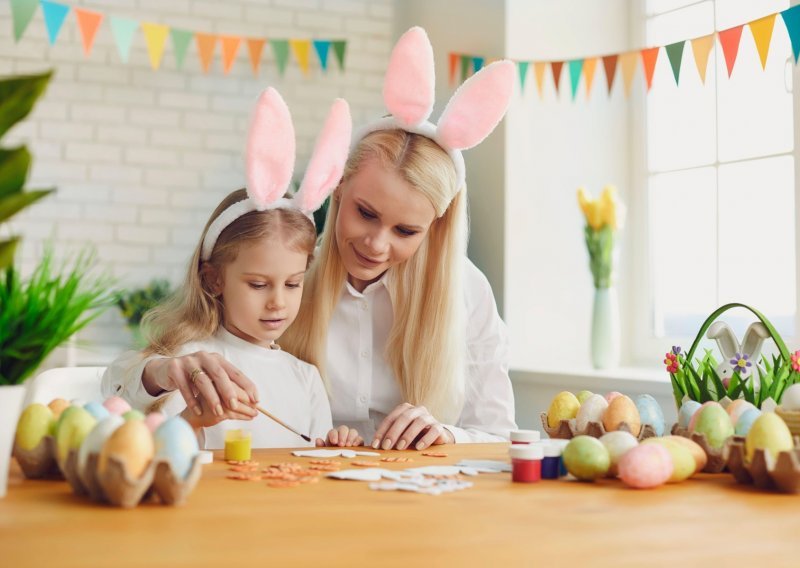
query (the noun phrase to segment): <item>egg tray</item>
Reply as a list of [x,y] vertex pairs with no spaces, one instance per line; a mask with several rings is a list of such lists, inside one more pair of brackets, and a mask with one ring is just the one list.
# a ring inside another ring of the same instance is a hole
[[795,494],[800,493],[800,447],[796,446],[793,450],[780,452],[776,460],[767,459],[766,451],[756,448],[751,464],[746,462],[746,453],[744,441],[738,440],[731,440],[726,444],[725,451],[727,466],[738,483],[745,484],[754,484],[758,489],[773,490],[786,493]]
[[[692,440],[700,446],[706,454],[708,460],[706,465],[702,471],[706,473],[719,473],[725,470],[727,460],[724,454],[725,446],[721,448],[717,449],[710,446],[705,435],[697,432],[690,432],[688,429],[680,427],[676,422],[671,429],[671,435],[680,436]],[[743,440],[743,438],[734,436],[728,439],[739,440]]]
[[30,450],[23,450],[14,444],[12,455],[16,458],[25,477],[29,479],[65,479],[56,461],[56,448],[54,436],[45,436],[36,447]]
[[[576,419],[561,420],[558,426],[554,428],[549,427],[547,417],[547,413],[541,412],[541,421],[544,429],[550,438],[565,439],[569,439],[581,435],[586,435],[597,438],[609,433],[601,422],[589,422],[584,430],[578,430],[576,423]],[[642,424],[638,438],[640,441],[647,438],[656,437],[656,433],[651,424]],[[617,431],[633,432],[631,428],[627,423],[621,422]]]

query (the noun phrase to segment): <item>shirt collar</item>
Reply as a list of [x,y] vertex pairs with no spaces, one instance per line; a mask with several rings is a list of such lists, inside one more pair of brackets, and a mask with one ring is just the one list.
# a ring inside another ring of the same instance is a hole
[[220,325],[215,335],[221,341],[230,345],[249,350],[257,350],[260,352],[265,351],[280,350],[280,346],[273,341],[269,347],[265,347],[251,343],[231,333],[222,325]]
[[366,287],[363,292],[360,292],[354,288],[350,282],[346,279],[345,282],[345,289],[352,297],[361,298],[373,294],[379,289],[388,287],[386,283],[388,270],[382,274],[380,278]]

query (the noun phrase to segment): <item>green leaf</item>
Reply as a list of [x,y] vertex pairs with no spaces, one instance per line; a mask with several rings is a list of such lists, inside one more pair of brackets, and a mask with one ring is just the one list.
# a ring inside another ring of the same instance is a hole
[[709,367],[709,374],[713,386],[715,391],[715,398],[712,400],[719,400],[724,397],[727,392],[725,388],[714,367]]
[[20,76],[0,80],[0,138],[4,135],[9,129],[28,115],[37,99],[42,95],[52,75],[52,71],[38,75]]
[[[727,396],[733,400],[738,397],[738,395],[741,391],[741,381],[738,373],[734,373],[728,386],[727,392]],[[736,396],[733,394],[736,393]]]
[[0,198],[0,222],[5,221],[18,212],[28,206],[53,192],[52,188],[45,190],[38,190],[22,192]]
[[0,198],[21,191],[25,183],[28,173],[31,160],[31,156],[26,147],[22,146],[17,148],[7,150],[0,148]]
[[14,238],[0,242],[0,269],[4,269],[7,267],[12,265],[15,251],[20,237],[14,237]]

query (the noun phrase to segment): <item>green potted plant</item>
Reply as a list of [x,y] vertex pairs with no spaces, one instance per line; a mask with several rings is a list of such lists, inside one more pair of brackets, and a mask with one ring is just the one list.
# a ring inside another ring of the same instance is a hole
[[146,287],[125,291],[119,294],[117,305],[125,318],[137,345],[144,348],[144,342],[140,327],[142,318],[146,312],[158,305],[172,294],[171,284],[165,279],[154,279]]

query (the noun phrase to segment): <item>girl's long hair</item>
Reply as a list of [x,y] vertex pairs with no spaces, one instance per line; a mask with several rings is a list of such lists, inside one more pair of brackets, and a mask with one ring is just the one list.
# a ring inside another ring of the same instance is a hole
[[[457,178],[452,161],[445,151],[429,138],[400,130],[385,130],[371,133],[360,141],[348,160],[342,182],[346,183],[367,159],[377,159],[384,168],[397,172],[414,190],[422,193],[432,203],[437,215],[418,250],[406,261],[389,269],[386,275],[386,283],[393,307],[393,321],[385,354],[406,402],[425,406],[440,421],[451,423],[457,419],[464,398],[465,344],[464,296],[462,290],[463,267],[467,237],[466,189],[457,187]],[[328,326],[348,275],[338,248],[335,229],[339,208],[339,186],[330,204],[317,261],[313,264],[306,281],[306,288],[299,314],[294,324],[280,339],[281,346],[299,358],[316,365],[329,387],[325,364]]]

